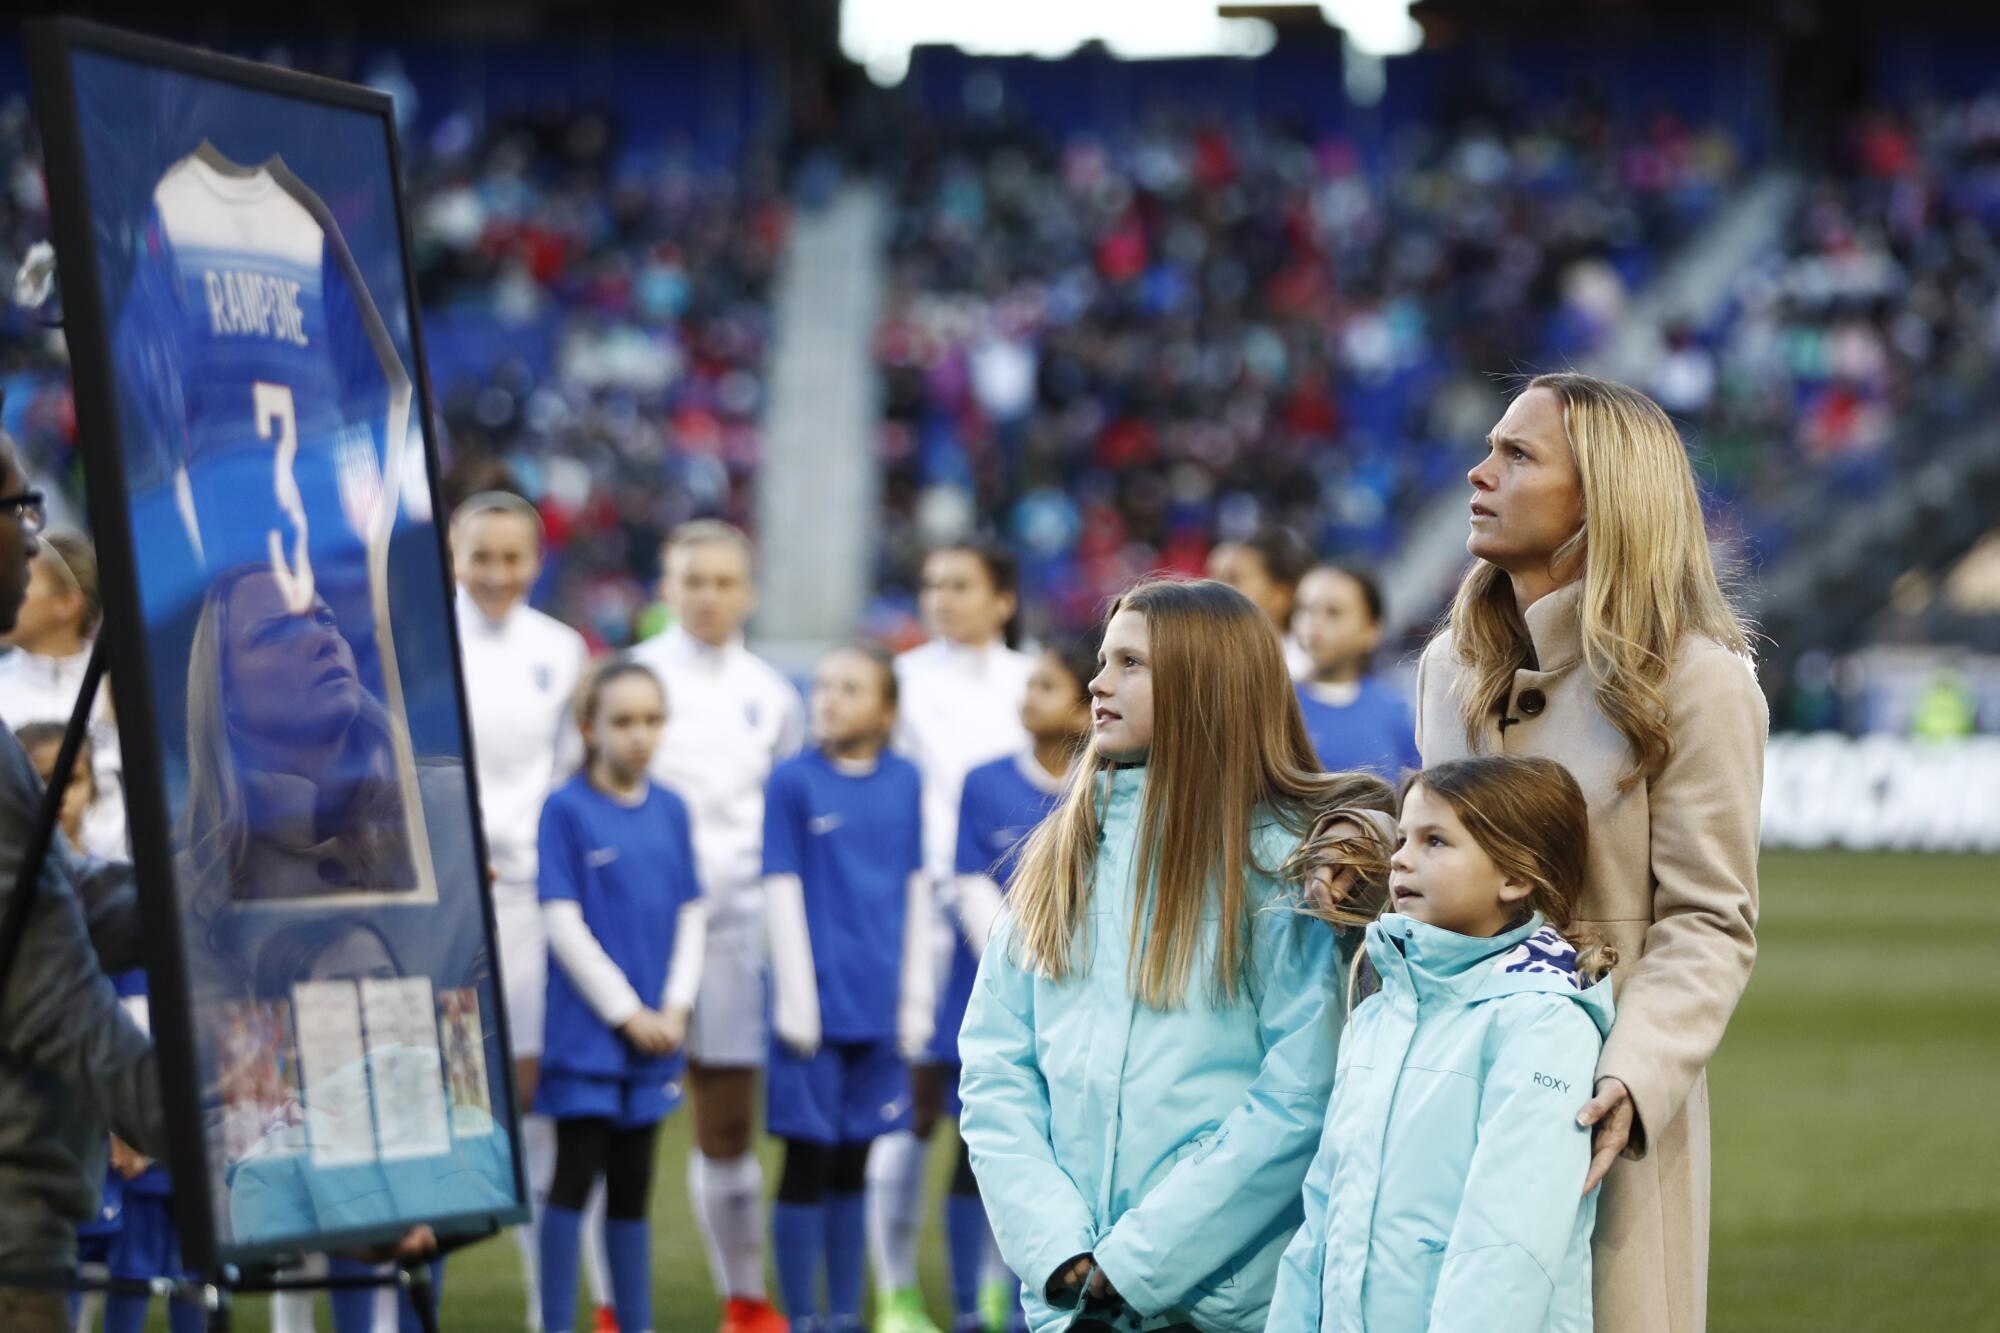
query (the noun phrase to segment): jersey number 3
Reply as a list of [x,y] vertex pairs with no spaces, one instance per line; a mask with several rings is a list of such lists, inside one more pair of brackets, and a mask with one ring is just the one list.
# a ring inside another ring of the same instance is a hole
[[295,473],[298,444],[297,419],[293,391],[287,386],[259,381],[252,384],[254,416],[258,438],[272,439],[275,428],[277,445],[274,461],[275,501],[293,528],[293,556],[287,561],[283,536],[276,527],[267,533],[272,572],[288,610],[294,615],[306,615],[315,600],[315,585],[309,557],[307,517]]

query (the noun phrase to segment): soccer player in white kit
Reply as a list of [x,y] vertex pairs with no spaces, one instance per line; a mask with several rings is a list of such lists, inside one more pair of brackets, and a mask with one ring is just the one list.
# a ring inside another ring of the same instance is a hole
[[[941,975],[955,945],[951,890],[956,881],[957,823],[964,777],[973,767],[1023,750],[1031,743],[1019,717],[1034,659],[1008,646],[1005,635],[1018,607],[1018,572],[1013,556],[998,546],[968,542],[933,549],[923,565],[920,607],[933,639],[895,659],[901,700],[895,746],[917,764],[923,779],[924,867],[943,910],[937,926]],[[923,1212],[924,1162],[928,1137],[943,1109],[947,1064],[923,1063],[913,1069],[914,1128],[878,1138],[870,1155],[867,1222],[878,1291],[876,1333],[937,1333],[925,1310],[917,1274],[917,1250]]]
[[[454,513],[450,532],[454,571],[459,587],[456,609],[482,819],[492,869],[501,967],[521,1107],[523,1148],[538,1217],[554,1168],[554,1128],[548,1117],[529,1114],[538,1077],[544,1030],[548,957],[537,884],[537,833],[543,800],[582,758],[570,708],[589,653],[579,633],[526,603],[541,566],[542,520],[532,504],[512,492],[490,491],[467,498]],[[540,1327],[537,1230],[534,1223],[519,1229],[530,1328]],[[599,1309],[606,1305],[601,1268],[590,1264]],[[587,1228],[601,1248],[601,1209]]]
[[803,702],[791,682],[745,648],[741,631],[755,607],[752,545],[740,529],[716,520],[694,520],[673,530],[663,547],[661,595],[678,619],[666,632],[633,648],[631,658],[651,668],[666,686],[669,720],[653,759],[652,776],[680,796],[688,807],[699,872],[709,906],[706,961],[687,1039],[688,1089],[696,1140],[687,1175],[691,1200],[724,1309],[722,1333],[784,1333],[789,1324],[768,1301],[764,1268],[766,1221],[762,1170],[750,1146],[757,1075],[766,1058],[765,980],[767,967],[762,878],[764,790],[773,766],[802,748],[805,729]]

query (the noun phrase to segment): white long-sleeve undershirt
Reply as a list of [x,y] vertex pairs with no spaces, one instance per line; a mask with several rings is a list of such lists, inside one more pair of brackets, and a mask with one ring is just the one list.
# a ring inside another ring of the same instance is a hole
[[[550,953],[600,1020],[615,1032],[645,1006],[624,973],[606,953],[584,919],[581,904],[572,900],[551,900],[541,905]],[[698,900],[683,905],[676,919],[675,945],[657,1007],[662,1008],[691,1008],[698,990],[705,957],[707,904]]]

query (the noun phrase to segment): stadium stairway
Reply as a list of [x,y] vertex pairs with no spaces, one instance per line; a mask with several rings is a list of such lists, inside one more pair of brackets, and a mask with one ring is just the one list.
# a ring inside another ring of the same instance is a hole
[[[2000,508],[2000,431],[1990,411],[1971,411],[1953,434],[1925,444],[1926,460],[1864,500],[1839,504],[1823,486],[1806,489],[1796,500],[1818,520],[1778,563],[1747,584],[1748,610],[1766,641],[1758,656],[1767,684],[1789,680],[1793,663],[1804,648],[1814,646],[1840,651],[1856,647],[1881,609],[1893,604],[1896,585],[1911,571],[1940,571],[1962,556],[1987,532]],[[1920,418],[1904,425],[1903,431],[1927,432],[1934,424]],[[1987,393],[1985,407],[2000,407],[2000,394]]]
[[[1678,322],[1699,327],[1713,319],[1729,298],[1734,279],[1753,258],[1776,243],[1801,186],[1789,170],[1774,168],[1762,172],[1676,254],[1638,298],[1608,345],[1599,355],[1575,368],[1645,387],[1665,344],[1665,328]],[[1409,528],[1410,538],[1383,570],[1384,594],[1389,613],[1385,639],[1392,644],[1429,627],[1454,588],[1465,559],[1467,495],[1462,487],[1447,487]]]
[[825,649],[852,638],[869,592],[879,501],[880,470],[875,459],[877,377],[871,347],[885,281],[883,231],[888,213],[878,187],[850,182],[839,189],[825,208],[797,213],[777,282],[770,397],[765,416],[765,446],[758,484],[757,524],[763,550],[760,608],[756,624],[759,651],[786,672],[804,676]]

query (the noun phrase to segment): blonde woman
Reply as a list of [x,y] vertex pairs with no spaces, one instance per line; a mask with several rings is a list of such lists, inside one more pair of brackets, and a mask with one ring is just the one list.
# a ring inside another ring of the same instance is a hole
[[1536,377],[1514,401],[1489,437],[1487,454],[1471,472],[1471,565],[1444,626],[1426,649],[1418,673],[1417,741],[1426,767],[1473,754],[1540,755],[1566,764],[1588,798],[1590,838],[1587,875],[1575,925],[1614,947],[1623,961],[1614,974],[1618,1013],[1578,1120],[1596,1135],[1587,1189],[1604,1182],[1594,1247],[1596,1328],[1685,1332],[1705,1326],[1709,1199],[1709,1115],[1705,1071],[1754,963],[1760,787],[1767,721],[1742,626],[1717,585],[1686,450],[1661,408],[1630,388],[1574,373]]

